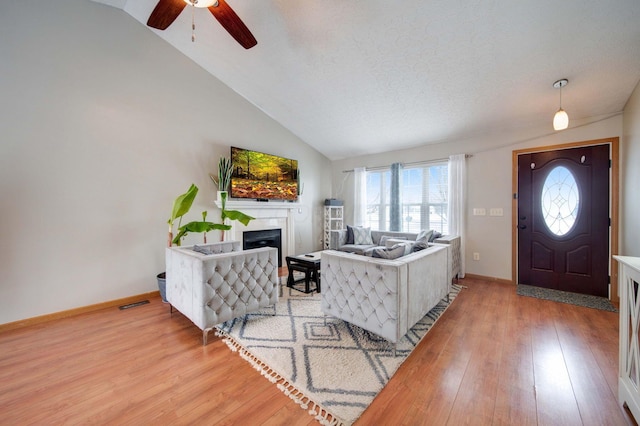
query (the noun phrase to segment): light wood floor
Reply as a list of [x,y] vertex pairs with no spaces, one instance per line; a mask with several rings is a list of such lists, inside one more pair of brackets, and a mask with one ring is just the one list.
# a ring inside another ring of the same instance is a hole
[[[122,311],[114,308],[0,333],[0,424],[182,424],[309,425],[318,423],[216,337],[205,347],[201,346],[201,332],[179,313],[170,316],[169,307],[156,298],[149,304]],[[380,424],[427,425],[617,425],[636,424],[617,401],[618,314],[517,296],[513,285],[469,279],[460,281],[466,287],[359,420],[358,425]]]

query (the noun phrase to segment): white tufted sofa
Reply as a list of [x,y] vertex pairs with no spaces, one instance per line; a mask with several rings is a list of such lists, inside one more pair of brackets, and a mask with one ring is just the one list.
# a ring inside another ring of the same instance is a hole
[[167,299],[170,304],[187,317],[203,331],[203,344],[206,345],[208,333],[216,324],[277,304],[279,291],[277,249],[268,247],[246,250],[241,250],[241,243],[237,241],[229,241],[204,245],[199,247],[211,250],[213,254],[202,254],[193,250],[193,246],[166,248],[166,283]]
[[331,250],[323,251],[321,262],[322,286],[322,310],[325,315],[333,316],[372,332],[395,344],[442,299],[448,296],[451,285],[449,263],[451,246],[445,245],[435,245],[421,251],[404,256],[394,260],[388,260]]

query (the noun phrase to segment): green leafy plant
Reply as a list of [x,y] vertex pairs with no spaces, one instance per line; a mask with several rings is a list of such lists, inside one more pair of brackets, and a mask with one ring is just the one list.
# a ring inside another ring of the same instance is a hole
[[[206,243],[206,233],[214,230],[218,230],[222,231],[222,241],[224,238],[224,231],[232,229],[232,225],[225,223],[227,219],[234,221],[238,221],[246,226],[254,218],[239,211],[226,209],[227,193],[222,191],[221,196],[221,223],[208,222],[206,219],[207,215],[206,211],[202,211],[202,221],[192,221],[180,227],[181,218],[189,211],[198,192],[198,188],[193,183],[185,194],[180,195],[174,202],[171,218],[169,220],[169,237],[168,246],[174,244],[179,246],[181,241],[189,232],[198,233],[203,233],[204,243]],[[173,237],[173,223],[179,219],[177,236]]]
[[168,246],[171,247],[173,240],[173,225],[176,220],[179,220],[178,228],[180,225],[182,217],[189,211],[198,192],[198,188],[192,183],[187,192],[177,197],[174,201],[171,215],[168,221],[169,228],[168,235]]
[[221,196],[221,218],[223,222],[227,219],[234,220],[241,222],[243,225],[247,226],[249,222],[255,218],[236,210],[227,210],[226,205],[227,193],[223,193]]
[[206,221],[207,212],[203,210],[202,215],[202,221],[196,221],[190,222],[183,226],[179,228],[179,232],[173,240],[173,243],[179,246],[180,244],[180,240],[190,232],[200,233],[204,233],[204,243],[207,244],[206,233],[215,230],[219,230],[223,231],[231,229],[231,225],[221,224],[209,222]]

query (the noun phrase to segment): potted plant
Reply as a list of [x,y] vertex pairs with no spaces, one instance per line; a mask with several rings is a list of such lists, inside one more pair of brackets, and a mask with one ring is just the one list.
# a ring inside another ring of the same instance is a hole
[[168,221],[169,228],[168,241],[168,246],[171,247],[174,239],[173,236],[173,225],[176,220],[179,220],[178,228],[183,216],[189,211],[198,192],[198,188],[192,183],[187,192],[177,197],[174,201],[171,216]]
[[217,194],[218,198],[221,202],[221,217],[222,227],[213,228],[221,230],[221,241],[224,241],[224,230],[231,230],[231,226],[225,224],[227,218],[231,220],[237,220],[246,226],[254,218],[236,210],[226,210],[226,202],[228,198],[228,193],[227,189],[230,187],[233,168],[233,163],[229,158],[221,157],[218,164],[218,174],[217,179],[211,174],[209,175],[212,181],[218,186],[218,190]]
[[[206,221],[207,211],[202,211],[202,221],[193,221],[181,226],[182,217],[189,211],[198,192],[198,187],[192,184],[187,192],[177,197],[173,205],[171,216],[168,221],[169,228],[168,235],[168,248],[175,244],[179,247],[182,239],[190,232],[203,233],[204,244],[207,242],[206,233],[216,229],[222,231],[221,241],[224,240],[224,230],[230,230],[232,226],[226,223],[226,219],[233,220],[237,220],[246,226],[254,218],[239,211],[226,209],[227,192],[224,190],[219,190],[219,196],[222,202],[221,211],[221,224]],[[225,189],[229,187],[233,165],[229,159],[224,157],[219,160],[218,175],[218,180],[215,179],[213,175],[210,175],[211,179],[221,188]],[[167,302],[166,297],[166,271],[157,275],[158,285],[163,302]],[[173,237],[173,226],[177,219],[178,233]]]
[[[173,226],[175,221],[179,219],[178,226],[181,222],[182,217],[189,211],[198,192],[198,189],[193,183],[187,192],[177,197],[174,201],[171,215],[167,223],[169,225],[167,245],[171,247],[174,239],[173,236]],[[157,281],[162,301],[166,303],[166,272],[163,272],[157,275]]]
[[300,171],[299,169],[296,169],[297,190],[297,194],[298,198],[303,194],[304,188],[304,183],[301,182],[301,178]]
[[215,183],[218,188],[218,199],[222,199],[222,193],[227,193],[227,191],[230,186],[233,169],[233,165],[230,159],[225,157],[221,157],[218,164],[218,173],[217,180],[213,174],[209,174],[210,178]]

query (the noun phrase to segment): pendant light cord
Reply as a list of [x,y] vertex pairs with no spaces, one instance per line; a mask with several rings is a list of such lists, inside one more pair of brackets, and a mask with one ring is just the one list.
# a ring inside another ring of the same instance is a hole
[[562,108],[562,86],[560,86],[560,100],[559,104],[561,110]]

